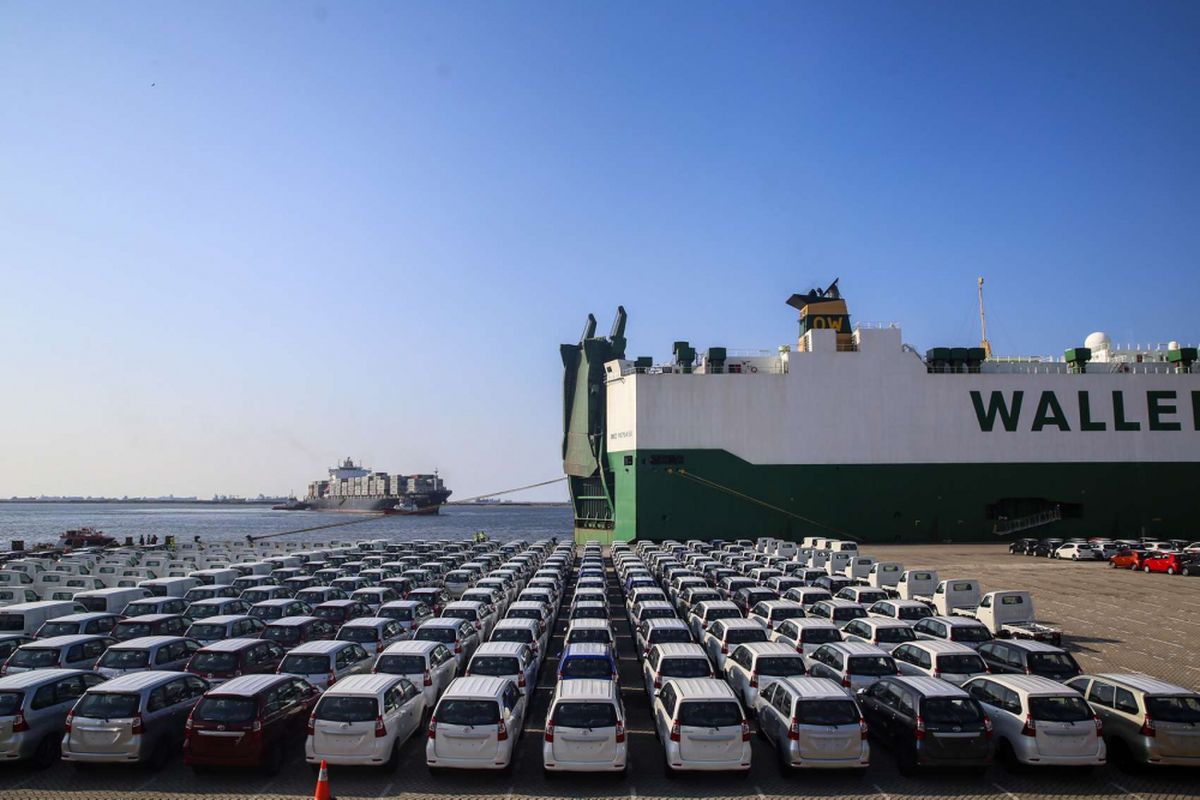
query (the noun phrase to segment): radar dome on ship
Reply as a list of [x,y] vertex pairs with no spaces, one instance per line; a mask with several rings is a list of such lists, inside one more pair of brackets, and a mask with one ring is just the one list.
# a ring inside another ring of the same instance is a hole
[[1086,337],[1084,346],[1094,352],[1105,351],[1109,350],[1111,343],[1110,337],[1106,333],[1097,331],[1092,333]]

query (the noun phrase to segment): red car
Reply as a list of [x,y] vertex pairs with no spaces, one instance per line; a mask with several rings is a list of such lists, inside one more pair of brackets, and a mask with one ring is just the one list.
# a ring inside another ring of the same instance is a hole
[[308,719],[320,696],[320,691],[304,680],[290,675],[248,675],[235,678],[208,692],[194,707],[185,724],[184,761],[198,772],[213,766],[260,767],[273,774],[281,769],[288,755],[304,738]]
[[1108,559],[1111,568],[1123,568],[1135,570],[1141,568],[1143,559],[1146,555],[1147,551],[1123,548],[1119,552]]
[[1147,573],[1156,572],[1171,574],[1176,574],[1193,565],[1195,559],[1182,553],[1172,552],[1148,553],[1142,560],[1142,570]]

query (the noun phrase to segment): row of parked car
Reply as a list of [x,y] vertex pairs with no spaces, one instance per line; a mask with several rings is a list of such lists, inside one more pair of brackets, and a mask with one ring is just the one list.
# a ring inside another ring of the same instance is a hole
[[1144,539],[1135,540],[1094,537],[1066,540],[1055,538],[1038,539],[1026,538],[1015,541],[1009,547],[1009,552],[1014,554],[1077,561],[1106,561],[1111,568],[1138,570],[1147,573],[1192,576],[1200,575],[1200,541],[1195,542],[1179,539],[1166,540]]
[[[863,768],[869,758],[868,738],[893,750],[902,772],[941,765],[984,769],[995,757],[1012,768],[1059,765],[1096,766],[1112,757],[1124,764],[1200,764],[1200,698],[1196,692],[1139,675],[1084,675],[1069,652],[1037,639],[1000,638],[970,616],[937,615],[925,602],[871,596],[869,587],[844,587],[836,598],[814,594],[815,586],[791,587],[780,597],[776,585],[763,585],[753,608],[728,599],[727,577],[713,583],[717,564],[732,564],[739,575],[763,577],[762,570],[787,568],[760,542],[711,543],[692,541],[614,545],[614,563],[625,590],[659,735],[677,728],[679,697],[703,688],[707,702],[732,697],[776,749],[782,769],[813,767]],[[748,769],[749,750],[739,753],[733,747],[734,714],[729,713],[722,761],[707,760],[667,745],[667,769]],[[645,610],[657,605],[678,613],[674,618],[644,619]],[[1158,728],[1156,711],[1170,719],[1168,734]],[[660,643],[661,631],[673,630],[677,643]]]

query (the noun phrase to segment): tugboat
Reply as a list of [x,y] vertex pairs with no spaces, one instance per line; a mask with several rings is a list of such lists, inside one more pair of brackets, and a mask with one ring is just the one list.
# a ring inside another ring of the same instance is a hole
[[309,504],[291,496],[285,503],[278,504],[271,506],[272,510],[297,511],[307,510],[310,508]]
[[438,506],[418,506],[413,500],[406,500],[398,503],[385,511],[386,514],[393,515],[432,515],[438,513]]
[[80,529],[67,530],[59,536],[61,546],[69,548],[96,547],[106,547],[117,543],[116,539],[97,530],[85,527]]

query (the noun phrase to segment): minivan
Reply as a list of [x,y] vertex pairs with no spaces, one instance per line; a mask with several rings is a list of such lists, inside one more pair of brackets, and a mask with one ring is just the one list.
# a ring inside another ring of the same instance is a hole
[[406,640],[391,645],[376,658],[372,672],[404,676],[422,691],[427,709],[432,709],[438,697],[457,675],[457,662],[450,650],[442,643],[429,641]]
[[666,767],[668,775],[683,770],[723,771],[748,771],[751,766],[751,734],[749,724],[735,695],[725,682],[715,679],[673,679],[666,681],[651,705],[656,732],[664,746]]
[[577,680],[559,682],[549,704],[543,738],[543,767],[546,772],[625,772],[628,764],[627,755],[626,716],[619,688],[614,682],[602,680]]
[[36,633],[36,638],[45,638],[73,634],[84,634],[109,635],[121,618],[117,613],[106,613],[88,612],[58,617],[43,623]]
[[539,663],[529,645],[512,642],[487,642],[478,647],[468,663],[465,676],[478,676],[482,675],[508,678],[514,681],[522,694],[528,694],[536,687]]
[[188,661],[184,670],[207,680],[213,688],[232,678],[253,674],[272,674],[276,673],[286,651],[276,643],[254,638],[229,638],[207,644],[196,651]]
[[333,640],[319,640],[301,644],[288,652],[280,664],[277,672],[302,678],[322,690],[351,675],[367,673],[371,670],[372,659],[358,643]]
[[458,678],[453,681],[440,698],[429,722],[426,746],[426,763],[431,772],[447,768],[501,770],[510,773],[514,762],[515,747],[525,721],[527,702],[513,681],[504,678],[479,676]]
[[193,654],[201,645],[194,640],[178,636],[146,636],[114,644],[106,650],[96,663],[95,670],[110,679],[129,673],[150,670],[182,671]]
[[990,671],[995,674],[1032,674],[1063,682],[1082,673],[1082,669],[1071,654],[1060,648],[1043,642],[1028,640],[993,640],[979,645],[978,652]]
[[408,637],[399,623],[394,620],[382,617],[362,617],[347,622],[338,629],[335,638],[339,640],[357,642],[373,657],[381,652],[389,645]]
[[857,704],[845,688],[826,678],[798,677],[778,679],[760,693],[755,706],[759,732],[776,748],[782,772],[786,775],[797,769],[854,769],[862,772],[869,764],[868,729]]
[[40,669],[0,678],[0,729],[8,733],[0,738],[0,761],[4,762],[31,759],[35,768],[47,768],[58,760],[63,729],[67,715],[77,700],[86,690],[103,682],[103,677],[92,672],[72,669]]
[[464,669],[467,662],[480,642],[478,632],[470,622],[456,618],[445,618],[439,617],[430,620],[421,625],[414,635],[414,639],[440,642],[447,645],[457,659],[460,671]]
[[269,622],[260,634],[261,638],[276,642],[287,649],[291,649],[306,642],[333,639],[336,633],[334,625],[324,620],[310,616],[289,616]]
[[192,708],[208,689],[208,684],[196,676],[174,671],[139,671],[121,676],[89,688],[76,703],[66,718],[61,750],[62,760],[81,763],[147,763],[154,769],[161,768],[182,743],[186,721]]
[[269,774],[278,774],[288,756],[289,744],[304,736],[308,718],[320,694],[317,689],[302,679],[289,675],[248,675],[234,678],[216,688],[210,689],[195,706],[187,719],[183,746],[184,762],[198,772],[217,766],[260,767]]
[[1106,673],[1078,676],[1065,683],[1081,693],[1101,720],[1105,740],[1111,760],[1121,767],[1181,765],[1194,767],[1200,764],[1200,696],[1195,691],[1139,674]]
[[58,668],[92,670],[96,661],[115,640],[106,636],[82,634],[71,634],[36,640],[20,647],[5,660],[0,674],[7,675],[39,669]]
[[885,676],[895,676],[900,674],[895,662],[889,653],[875,646],[859,642],[836,642],[823,645],[815,650],[811,656],[806,656],[810,676],[829,678],[852,690],[865,688]]
[[305,760],[314,766],[323,762],[348,765],[380,766],[387,770],[393,770],[399,762],[401,746],[422,726],[425,710],[425,700],[420,690],[406,677],[386,674],[350,676],[326,691],[317,703],[308,722],[305,746]]
[[124,641],[147,636],[183,636],[190,625],[184,617],[177,614],[169,614],[153,613],[125,618],[116,624],[113,630],[112,637],[118,641]]

